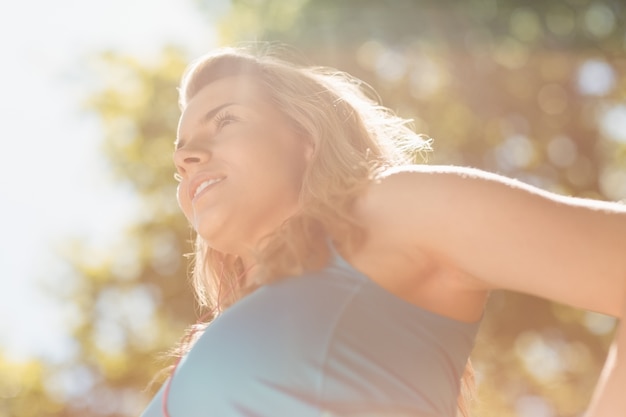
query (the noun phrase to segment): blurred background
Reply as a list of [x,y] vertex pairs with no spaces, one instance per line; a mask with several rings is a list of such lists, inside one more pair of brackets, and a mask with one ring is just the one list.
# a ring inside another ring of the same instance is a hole
[[[0,417],[92,416],[137,417],[159,384],[147,387],[153,376],[170,362],[163,357],[197,315],[186,275],[191,233],[176,205],[171,154],[178,115],[176,85],[187,62],[216,46],[252,40],[282,41],[294,47],[311,64],[333,66],[364,79],[378,90],[384,104],[414,121],[416,130],[434,138],[434,150],[429,162],[473,166],[505,174],[559,193],[617,201],[626,199],[626,4],[620,0],[547,0],[539,2],[504,0],[283,0],[110,0],[106,2],[25,0],[0,5],[1,90],[0,215]],[[477,372],[476,417],[580,417],[594,387],[616,324],[613,318],[503,291],[492,295],[472,359]]]

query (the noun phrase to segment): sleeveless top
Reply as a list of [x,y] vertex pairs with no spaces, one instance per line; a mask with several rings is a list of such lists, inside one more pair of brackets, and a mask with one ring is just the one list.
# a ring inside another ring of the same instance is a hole
[[[473,345],[479,324],[462,322],[433,313],[398,298],[355,269],[336,253],[327,268],[262,286],[230,307],[211,323],[180,363],[172,377],[167,408],[171,417],[391,417],[420,416],[455,417],[461,377]],[[162,408],[164,385],[143,413],[141,417],[163,417]]]

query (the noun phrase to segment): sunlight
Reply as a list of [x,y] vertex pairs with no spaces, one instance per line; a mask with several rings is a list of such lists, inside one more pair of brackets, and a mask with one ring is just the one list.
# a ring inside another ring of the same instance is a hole
[[609,138],[618,142],[626,143],[626,105],[621,104],[608,108],[601,117],[600,122],[603,133]]
[[615,82],[615,73],[611,65],[603,61],[595,59],[584,61],[578,71],[578,88],[581,93],[587,95],[603,96],[607,94],[613,89]]
[[[23,359],[32,355],[56,358],[69,348],[62,329],[66,320],[63,310],[49,299],[39,286],[42,279],[46,284],[70,278],[64,273],[51,273],[66,268],[52,248],[68,238],[86,238],[96,248],[109,245],[121,236],[121,231],[136,215],[136,195],[113,185],[101,148],[102,132],[98,121],[84,110],[83,103],[88,93],[96,88],[95,78],[87,64],[89,57],[108,49],[129,53],[148,62],[166,43],[183,44],[194,56],[214,45],[216,35],[191,1],[159,0],[92,2],[30,0],[12,3],[9,12],[0,15],[0,46],[6,55],[14,57],[3,64],[3,76],[0,81],[4,93],[0,101],[0,111],[11,116],[3,133],[3,149],[0,158],[3,193],[0,198],[3,208],[0,266],[3,278],[0,284],[0,326],[3,336],[0,342],[7,355]],[[37,95],[24,94],[25,86]],[[18,324],[11,317],[21,317]],[[28,166],[23,165],[27,154]],[[36,183],[37,193],[32,193]]]

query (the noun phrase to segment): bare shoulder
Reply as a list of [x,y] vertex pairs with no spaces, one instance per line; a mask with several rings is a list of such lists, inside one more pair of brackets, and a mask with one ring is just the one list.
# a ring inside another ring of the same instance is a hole
[[430,212],[432,216],[445,218],[475,209],[484,213],[501,212],[503,208],[512,209],[508,213],[513,215],[534,206],[540,206],[544,208],[548,206],[559,207],[567,214],[582,213],[596,211],[623,215],[626,211],[626,205],[612,202],[572,197],[553,193],[512,178],[474,168],[454,166],[411,165],[396,168],[385,171],[374,181],[368,191],[365,201],[374,206],[380,205],[401,212],[410,210],[413,214]]
[[[516,180],[473,168],[450,166],[413,165],[398,167],[382,172],[372,183],[367,192],[359,202],[358,209],[365,219],[376,224],[384,224],[387,230],[394,233],[399,232],[414,233],[413,227],[421,227],[421,236],[428,230],[427,226],[439,223],[446,223],[449,218],[458,217],[471,203],[481,206],[483,210],[495,210],[492,199],[489,194],[499,194],[502,188],[517,188],[530,190],[530,187]],[[530,192],[541,193],[539,189]]]
[[374,222],[388,239],[409,248],[414,247],[441,263],[463,271],[469,285],[487,289],[502,288],[531,294],[580,307],[612,314],[620,311],[622,300],[615,294],[623,294],[626,284],[626,207],[622,204],[557,195],[519,181],[476,169],[450,166],[409,166],[386,171],[374,182],[357,206],[366,222]]
[[393,194],[403,191],[410,191],[412,196],[417,191],[429,191],[428,197],[435,197],[439,195],[454,194],[461,192],[469,192],[474,193],[483,191],[487,192],[491,189],[501,192],[504,188],[519,189],[529,193],[538,194],[546,198],[566,198],[545,191],[515,179],[475,168],[467,167],[440,165],[411,165],[409,166],[396,167],[382,172],[373,183],[371,189],[373,197],[380,193],[388,193]]
[[485,287],[470,286],[464,277],[465,273],[455,265],[438,257],[417,239],[412,231],[420,227],[415,221],[406,220],[412,204],[402,200],[401,196],[406,196],[408,192],[415,194],[415,181],[419,181],[419,177],[430,171],[419,167],[403,169],[385,173],[374,181],[366,194],[357,202],[355,216],[366,228],[366,239],[356,252],[348,254],[347,259],[356,268],[398,297],[429,311],[461,321],[473,322],[479,319],[482,314],[488,291]]

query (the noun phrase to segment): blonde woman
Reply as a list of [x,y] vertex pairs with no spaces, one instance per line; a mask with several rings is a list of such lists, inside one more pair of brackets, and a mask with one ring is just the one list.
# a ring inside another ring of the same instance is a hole
[[[259,56],[240,49],[221,49],[198,60],[185,72],[180,90],[181,115],[174,158],[179,180],[178,199],[181,209],[197,233],[193,280],[199,302],[215,315],[185,347],[184,356],[142,416],[147,417],[222,417],[423,416],[451,417],[469,412],[461,394],[463,382],[472,378],[468,360],[489,292],[495,288],[522,292],[614,316],[624,316],[626,288],[626,207],[619,204],[559,196],[501,176],[473,169],[412,165],[412,155],[428,148],[428,142],[411,131],[405,122],[366,96],[359,81],[327,69],[299,67],[265,55]],[[618,416],[626,409],[626,396],[620,395],[626,385],[626,331],[621,329],[588,417]]]

